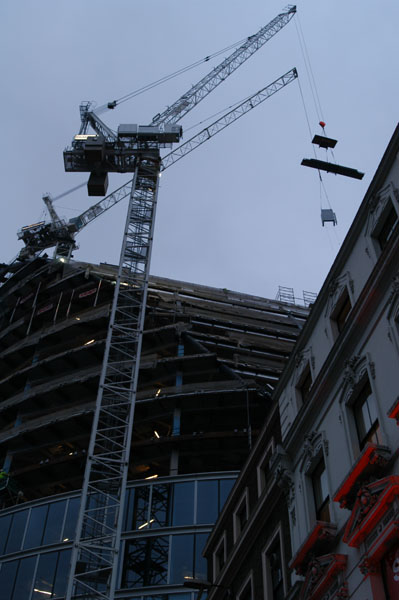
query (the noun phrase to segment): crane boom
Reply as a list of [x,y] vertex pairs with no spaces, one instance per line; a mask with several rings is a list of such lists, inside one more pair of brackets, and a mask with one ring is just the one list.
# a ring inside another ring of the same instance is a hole
[[[163,171],[188,154],[242,116],[263,102],[298,77],[297,68],[293,68],[285,74],[260,90],[236,107],[202,130],[194,136],[176,148],[162,159],[161,171]],[[133,179],[129,181],[101,200],[89,208],[80,215],[70,220],[75,226],[78,232],[95,219],[111,208],[129,195]]]
[[255,94],[227,113],[187,141],[176,148],[164,157],[162,161],[162,170],[164,170],[182,158],[232,123],[257,106],[298,77],[296,68],[294,68],[267,86],[260,90]]
[[51,194],[44,194],[42,198],[48,210],[51,219],[53,223],[55,223],[60,220],[60,219],[53,205],[53,200],[50,195]]
[[194,85],[175,102],[164,111],[154,116],[151,124],[156,125],[162,123],[175,123],[181,119],[212,91],[267,42],[289,22],[296,12],[296,6],[290,4],[285,12],[281,13],[270,22],[262,28],[255,34],[251,36],[236,50],[196,84]]
[[[129,195],[131,191],[133,179],[131,179],[77,216],[70,219],[68,223],[58,220],[50,225],[46,223],[40,223],[30,227],[24,228],[19,232],[19,238],[24,240],[26,245],[36,252],[58,244],[61,239],[64,244],[69,240],[73,244],[74,237],[86,226]],[[263,102],[298,77],[297,70],[293,68],[270,84],[261,89],[230,111],[225,114],[168,154],[163,158],[160,170],[163,171],[188,154],[248,112]]]

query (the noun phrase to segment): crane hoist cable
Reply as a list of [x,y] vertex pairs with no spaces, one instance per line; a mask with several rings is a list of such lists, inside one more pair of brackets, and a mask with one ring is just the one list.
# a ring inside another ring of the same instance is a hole
[[113,109],[118,105],[146,92],[197,67],[217,57],[223,53],[239,46],[248,38],[244,38],[228,46],[188,65],[177,70],[156,80],[122,96],[119,98],[95,108],[97,113],[101,113],[108,109]]

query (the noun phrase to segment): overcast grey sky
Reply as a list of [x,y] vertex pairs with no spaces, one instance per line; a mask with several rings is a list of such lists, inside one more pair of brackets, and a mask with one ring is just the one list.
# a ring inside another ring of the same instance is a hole
[[[399,6],[398,0],[298,0],[298,15],[307,45],[328,134],[338,140],[335,152],[336,161],[366,173],[362,182],[328,174],[323,176],[330,203],[338,216],[338,227],[320,225],[320,187],[316,171],[300,166],[301,158],[314,156],[298,84],[294,82],[165,172],[161,184],[151,273],[274,298],[279,285],[294,287],[297,297],[305,290],[318,291],[347,231],[398,120],[399,80],[397,74]],[[1,261],[8,261],[21,249],[15,233],[22,226],[42,218],[44,191],[56,196],[84,180],[86,175],[64,173],[62,152],[79,128],[79,105],[82,100],[95,100],[99,105],[119,97],[258,31],[286,7],[282,0],[57,0],[3,0],[0,5],[2,94],[2,182]],[[261,88],[293,67],[298,69],[313,133],[318,132],[318,116],[315,110],[298,40],[295,19],[253,56],[182,121],[184,130]],[[149,123],[153,115],[163,110],[221,60],[222,56],[101,116],[113,129],[120,123]],[[124,201],[81,232],[77,260],[118,262],[126,205]],[[57,202],[58,213],[70,219],[93,203],[84,189]],[[126,176],[112,175],[109,192],[126,181]],[[192,136],[194,129],[186,132],[185,140]]]

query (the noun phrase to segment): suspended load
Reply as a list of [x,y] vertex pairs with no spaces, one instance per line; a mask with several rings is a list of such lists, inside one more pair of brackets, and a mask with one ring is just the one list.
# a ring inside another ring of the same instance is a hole
[[339,174],[344,176],[361,180],[365,174],[360,172],[355,169],[347,167],[326,161],[315,159],[302,159],[301,165],[310,167],[332,173]]
[[334,226],[337,225],[337,220],[335,212],[331,209],[323,209],[322,207],[321,212],[321,219],[323,228],[326,222],[332,222]]
[[[340,165],[334,162],[334,163],[317,159],[308,159],[304,158],[301,163],[301,165],[336,174],[339,174],[344,176],[361,180],[363,178],[364,174],[355,169]],[[325,135],[325,123],[321,121],[319,123],[323,130],[324,135],[313,135],[312,143],[327,150],[335,148],[337,140],[330,138]]]

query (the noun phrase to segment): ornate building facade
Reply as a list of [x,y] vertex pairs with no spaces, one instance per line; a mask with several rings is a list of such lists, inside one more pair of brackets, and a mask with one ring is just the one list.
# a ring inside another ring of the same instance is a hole
[[279,412],[279,426],[267,422],[205,547],[211,581],[206,584],[210,600],[230,598],[237,600],[335,600],[349,598],[356,600],[394,600],[399,597],[399,301],[399,126],[395,131],[351,227],[312,309],[308,320],[272,397],[271,415]]

